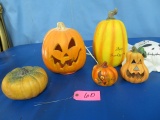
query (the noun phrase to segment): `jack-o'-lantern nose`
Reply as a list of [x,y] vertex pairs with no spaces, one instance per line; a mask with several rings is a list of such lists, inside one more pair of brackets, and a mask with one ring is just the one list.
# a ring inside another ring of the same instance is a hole
[[139,71],[139,69],[137,65],[134,69],[134,71]]
[[67,57],[68,55],[69,54],[65,53],[64,57]]

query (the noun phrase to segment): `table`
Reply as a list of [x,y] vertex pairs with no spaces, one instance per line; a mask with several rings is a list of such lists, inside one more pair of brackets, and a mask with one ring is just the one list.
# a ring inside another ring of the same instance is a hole
[[[151,72],[148,80],[141,84],[133,84],[126,81],[121,77],[120,72],[120,66],[116,68],[118,72],[119,76],[118,80],[113,86],[107,87],[98,86],[98,85],[94,83],[91,77],[92,68],[96,63],[91,56],[87,56],[86,62],[83,68],[73,74],[67,75],[63,75],[54,73],[47,69],[43,62],[41,52],[42,43],[36,43],[34,44],[23,45],[11,48],[4,52],[0,53],[0,80],[2,81],[3,78],[8,72],[17,67],[30,66],[39,66],[45,69],[48,75],[49,80],[48,84],[46,88],[41,94],[34,98],[27,100],[13,100],[9,99],[0,91],[0,120],[160,120],[160,73],[156,72]],[[71,98],[76,90],[91,91],[100,91],[101,95],[101,101],[78,101]],[[160,38],[130,38],[128,43],[133,44],[142,40],[148,39],[153,40],[159,42]],[[39,102],[48,102],[51,101],[58,101],[49,104],[45,104],[36,106]],[[86,46],[91,46],[92,40],[84,42]]]

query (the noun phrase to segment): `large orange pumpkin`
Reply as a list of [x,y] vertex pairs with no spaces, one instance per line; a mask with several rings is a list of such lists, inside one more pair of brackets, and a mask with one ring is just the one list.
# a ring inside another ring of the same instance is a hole
[[95,57],[98,62],[98,63],[102,64],[105,60],[109,65],[116,67],[115,66],[121,65],[121,64],[125,57],[128,47],[128,42],[126,29],[122,21],[118,20],[114,18],[114,15],[117,14],[117,9],[116,9],[113,11],[109,12],[108,18],[105,20],[100,21],[97,26],[94,34],[93,43],[93,52]]
[[49,69],[54,72],[64,74],[70,74],[75,72],[84,66],[86,59],[86,51],[84,42],[80,34],[75,30],[71,28],[66,28],[64,24],[65,23],[59,22],[57,23],[57,27],[50,30],[45,36],[42,47],[42,57],[44,62],[48,69]]

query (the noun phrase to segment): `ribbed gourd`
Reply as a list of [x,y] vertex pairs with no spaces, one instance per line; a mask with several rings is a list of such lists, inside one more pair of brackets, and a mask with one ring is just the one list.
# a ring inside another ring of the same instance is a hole
[[98,62],[98,63],[102,64],[105,60],[109,65],[111,65],[115,67],[121,65],[121,64],[124,59],[126,55],[126,53],[128,49],[128,43],[127,32],[125,26],[122,21],[118,20],[114,18],[114,15],[116,15],[118,11],[119,10],[115,9],[114,10],[109,12],[108,14],[108,18],[105,20],[100,21],[97,26],[95,30],[93,41],[93,52],[95,57]]
[[32,98],[37,96],[41,93],[42,93],[45,88],[46,88],[48,81],[48,77],[46,71],[42,68],[38,66],[25,66],[21,68],[16,68],[11,71],[8,73],[6,75],[3,79],[2,81],[1,88],[3,93],[9,98],[15,100],[23,100]]

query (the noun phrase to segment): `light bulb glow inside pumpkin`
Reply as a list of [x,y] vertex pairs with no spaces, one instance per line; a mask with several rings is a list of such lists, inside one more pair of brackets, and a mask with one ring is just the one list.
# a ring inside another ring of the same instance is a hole
[[[77,53],[74,53],[78,55],[75,55],[69,52],[70,49],[75,49],[75,50],[77,49],[72,47],[76,47],[76,46],[75,42],[73,38],[71,38],[71,40],[68,45],[68,52],[63,52],[63,50],[60,45],[61,44],[57,44],[54,50],[60,54],[62,54],[62,55],[58,57],[53,57],[55,56],[51,55],[51,59],[52,57],[53,59],[54,64],[59,64],[59,65],[62,69],[65,65],[72,66],[73,63],[76,63],[79,57],[80,51],[81,53],[81,49],[80,47]],[[74,57],[75,56],[77,57]]]
[[126,72],[126,74],[130,79],[131,77],[134,78],[140,79],[143,78],[144,74],[143,64],[142,63],[141,58],[137,64],[135,60],[132,60],[132,61],[129,67]]

